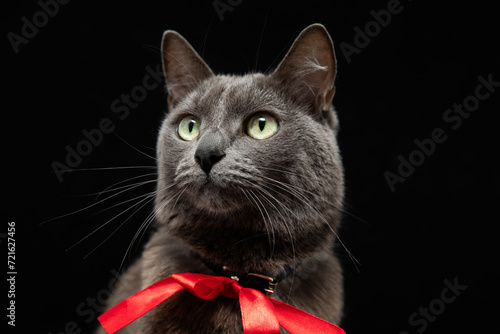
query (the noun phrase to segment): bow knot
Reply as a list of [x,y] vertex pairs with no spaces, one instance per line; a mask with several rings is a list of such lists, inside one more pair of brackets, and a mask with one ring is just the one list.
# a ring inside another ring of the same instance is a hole
[[229,298],[237,299],[241,288],[237,283],[237,282],[229,278],[221,277],[204,276],[188,273],[183,274],[175,274],[170,277],[174,280],[181,285],[181,286],[192,294],[201,299],[213,299],[217,297],[222,293],[225,296]]
[[114,333],[143,315],[174,294],[184,289],[200,299],[214,299],[221,295],[228,298],[239,299],[242,317],[244,334],[275,334],[280,333],[280,325],[292,333],[323,333],[346,334],[341,328],[280,301],[266,296],[257,290],[240,286],[236,280],[221,276],[213,276],[190,273],[182,273],[173,275],[158,282],[126,299],[99,317],[99,321],[108,333]]

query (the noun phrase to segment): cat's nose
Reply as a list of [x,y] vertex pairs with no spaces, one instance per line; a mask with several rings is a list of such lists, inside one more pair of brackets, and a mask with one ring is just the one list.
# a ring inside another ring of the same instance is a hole
[[213,133],[215,134],[208,134],[202,138],[198,147],[195,153],[195,160],[204,172],[208,175],[214,165],[222,159],[225,155],[224,150],[224,146],[222,138],[219,134]]
[[199,147],[196,152],[195,157],[196,161],[204,172],[208,175],[210,172],[213,166],[225,156],[224,152],[216,148],[207,147],[205,148],[201,148]]

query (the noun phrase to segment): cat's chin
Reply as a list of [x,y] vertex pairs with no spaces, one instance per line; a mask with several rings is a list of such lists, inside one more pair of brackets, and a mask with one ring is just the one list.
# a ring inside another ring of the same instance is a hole
[[246,204],[244,201],[243,194],[238,190],[230,188],[222,188],[208,181],[200,188],[193,187],[185,191],[188,192],[188,198],[197,199],[190,204],[199,210],[208,213],[217,215],[221,214],[226,215],[240,210],[244,208]]

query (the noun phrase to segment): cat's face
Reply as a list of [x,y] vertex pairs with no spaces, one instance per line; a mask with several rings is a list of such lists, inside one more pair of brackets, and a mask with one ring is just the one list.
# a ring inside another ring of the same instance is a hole
[[335,137],[336,118],[331,106],[335,68],[333,48],[328,35],[322,26],[315,25],[304,30],[278,68],[271,75],[255,74],[243,76],[215,76],[184,39],[174,32],[166,32],[163,44],[165,73],[169,92],[169,111],[162,125],[157,150],[159,176],[156,205],[159,223],[167,226],[171,233],[182,238],[195,249],[208,257],[215,257],[194,235],[201,233],[207,241],[207,247],[223,235],[243,233],[234,240],[254,237],[248,233],[265,236],[264,240],[273,237],[273,250],[308,242],[304,238],[309,238],[313,248],[320,246],[331,238],[338,221],[343,193],[342,167]]

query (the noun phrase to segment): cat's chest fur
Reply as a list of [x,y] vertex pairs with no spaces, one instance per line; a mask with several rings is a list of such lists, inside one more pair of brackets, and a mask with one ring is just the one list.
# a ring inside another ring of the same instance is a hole
[[[120,331],[119,333],[163,333],[168,334],[181,333],[240,333],[242,327],[240,307],[237,300],[223,297],[219,297],[213,300],[201,300],[191,295],[186,291],[182,291],[161,304],[144,316]],[[278,284],[277,288],[272,297],[288,303],[328,321],[336,323],[340,320],[342,293],[342,278],[339,264],[335,257],[328,253],[317,255],[315,261],[297,268],[294,274]],[[121,299],[149,286],[158,281],[175,273],[189,272],[214,275],[192,252],[179,241],[160,234],[155,234],[147,244],[141,259],[134,264],[120,280],[117,291],[121,292],[114,295],[111,304],[117,303]]]

